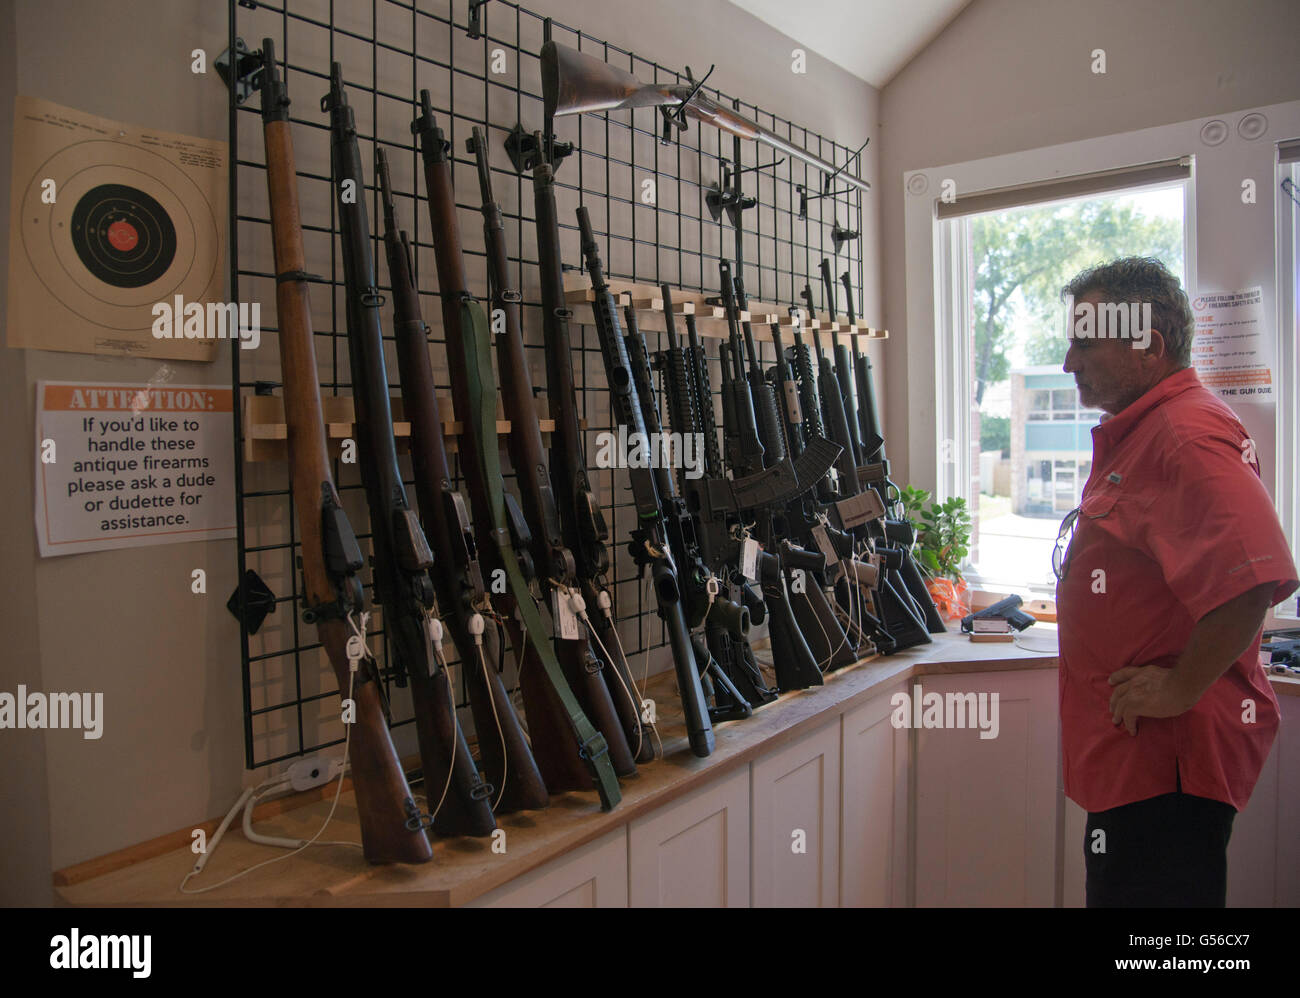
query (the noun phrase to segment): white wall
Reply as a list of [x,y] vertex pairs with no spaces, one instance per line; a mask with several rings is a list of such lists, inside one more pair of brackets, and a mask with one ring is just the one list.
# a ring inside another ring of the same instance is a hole
[[[886,323],[893,337],[885,354],[885,381],[910,388],[889,394],[884,419],[891,457],[899,465],[895,479],[934,487],[933,327],[909,328],[908,301],[932,292],[914,285],[919,273],[929,282],[929,267],[905,261],[905,173],[1221,114],[1235,125],[1234,111],[1300,98],[1300,6],[1286,0],[1255,0],[1231,4],[1210,0],[976,0],[881,91],[881,165],[878,188],[881,203]],[[1202,281],[1258,281],[1256,259],[1234,259],[1239,245],[1225,240],[1221,249],[1202,246],[1200,256],[1220,254],[1223,265],[1201,273]],[[1107,74],[1091,73],[1091,52],[1098,47],[1106,50]],[[1269,211],[1261,176],[1260,217]],[[1257,144],[1269,144],[1284,136],[1272,131]],[[1197,206],[1213,215],[1216,205]]]
[[[241,787],[243,758],[237,625],[223,606],[236,581],[236,555],[233,541],[153,547],[39,560],[35,549],[31,472],[36,379],[144,382],[159,368],[157,362],[6,349],[0,375],[9,432],[0,436],[0,459],[10,471],[8,488],[0,490],[5,514],[3,630],[7,653],[0,657],[0,689],[101,690],[106,694],[104,738],[85,742],[78,732],[0,732],[0,771],[7,774],[0,814],[0,903],[40,903],[49,898],[49,871],[223,814]],[[190,73],[190,51],[198,46],[214,58],[226,45],[226,4],[201,0],[19,0],[0,8],[0,146],[9,150],[13,94],[35,95],[103,116],[211,138],[227,137],[226,91],[214,73],[198,78]],[[574,0],[537,0],[536,9],[662,63],[702,70],[717,62],[712,84],[845,143],[858,144],[877,115],[877,91],[811,53],[806,77],[789,74],[790,40],[723,0],[665,0],[652,6],[631,2],[593,4]],[[874,196],[867,196],[862,245],[866,258],[866,318],[880,324],[879,239]],[[212,365],[173,363],[177,382],[229,383],[229,356],[223,350]],[[190,571],[198,566],[207,570],[207,598],[189,594]],[[341,20],[370,10],[369,0],[335,4]],[[875,177],[879,144],[873,137],[860,174]],[[293,9],[328,10],[327,4],[300,0]],[[428,9],[446,11],[446,0],[420,0]],[[294,92],[295,99],[312,103],[319,94]],[[464,217],[465,231],[478,229],[476,218]]]

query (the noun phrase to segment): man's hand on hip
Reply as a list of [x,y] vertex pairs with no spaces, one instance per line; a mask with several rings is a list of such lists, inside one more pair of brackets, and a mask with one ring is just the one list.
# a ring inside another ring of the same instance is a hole
[[1203,616],[1194,627],[1187,645],[1176,663],[1170,668],[1152,665],[1124,667],[1111,674],[1108,681],[1114,688],[1109,704],[1113,723],[1122,724],[1134,736],[1137,732],[1137,721],[1140,716],[1156,718],[1177,716],[1192,707],[1210,685],[1223,675],[1232,664],[1253,642],[1260,629],[1277,583],[1266,582],[1234,597]]
[[1111,674],[1108,681],[1114,688],[1109,703],[1113,724],[1123,724],[1130,734],[1136,735],[1138,718],[1142,716],[1156,718],[1177,716],[1191,707],[1197,698],[1188,696],[1179,682],[1174,669],[1154,665],[1125,667]]

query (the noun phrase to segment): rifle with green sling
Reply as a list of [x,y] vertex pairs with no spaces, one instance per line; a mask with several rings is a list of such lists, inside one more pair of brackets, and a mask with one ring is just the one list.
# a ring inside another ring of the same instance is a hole
[[428,90],[420,91],[421,110],[411,129],[418,136],[426,183],[454,405],[464,427],[459,440],[460,461],[469,494],[480,555],[488,579],[502,580],[504,593],[491,581],[488,586],[515,648],[533,752],[550,791],[581,785],[584,790],[596,786],[604,810],[614,807],[622,797],[604,736],[593,727],[568,686],[531,593],[521,561],[531,567],[531,535],[516,502],[505,493],[496,428],[496,380],[492,365],[488,322],[481,306],[469,291],[459,233],[448,144],[434,117]]

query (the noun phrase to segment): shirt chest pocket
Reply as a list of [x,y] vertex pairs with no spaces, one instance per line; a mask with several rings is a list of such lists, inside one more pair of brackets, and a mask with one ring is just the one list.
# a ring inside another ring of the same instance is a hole
[[1111,554],[1117,541],[1122,541],[1123,504],[1119,490],[1110,489],[1093,493],[1082,499],[1067,552],[1069,597],[1087,604],[1088,616],[1094,624],[1101,624],[1109,608],[1107,599]]
[[1080,508],[1080,517],[1089,520],[1096,520],[1105,519],[1111,516],[1120,497],[1118,492],[1113,490],[1090,495],[1083,499]]

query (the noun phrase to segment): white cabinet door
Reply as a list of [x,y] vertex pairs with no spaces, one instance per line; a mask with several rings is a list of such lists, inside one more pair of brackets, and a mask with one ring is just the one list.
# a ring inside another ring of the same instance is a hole
[[627,827],[621,827],[552,861],[471,902],[467,907],[542,907],[591,908],[628,907]]
[[[1300,697],[1279,694],[1281,713],[1281,725],[1274,751],[1278,757],[1277,870],[1275,905],[1279,907],[1300,907]],[[1228,872],[1230,891],[1233,873],[1232,861],[1230,856]]]
[[751,769],[752,861],[752,902],[755,907],[837,907],[839,900],[840,723],[839,718],[754,762]]
[[907,902],[907,831],[908,735],[906,728],[895,728],[890,721],[892,695],[905,687],[901,684],[842,716],[840,899],[841,906],[905,906]]
[[748,766],[696,790],[630,823],[628,841],[629,901],[633,907],[748,907],[750,903],[750,873],[749,770]]
[[941,694],[944,722],[958,721],[958,708],[970,706],[965,695],[985,693],[989,717],[997,716],[997,736],[984,739],[978,726],[954,727],[920,727],[916,732],[916,848],[915,897],[917,906],[1052,906],[1055,902],[1057,826],[1056,821],[1058,690],[1056,671],[1044,670],[926,677],[912,681],[921,685],[922,706],[928,694]]
[[1300,798],[1300,698],[1280,694],[1278,698],[1281,715],[1280,729],[1247,806],[1235,817],[1228,849],[1227,907],[1294,907],[1300,904]]

